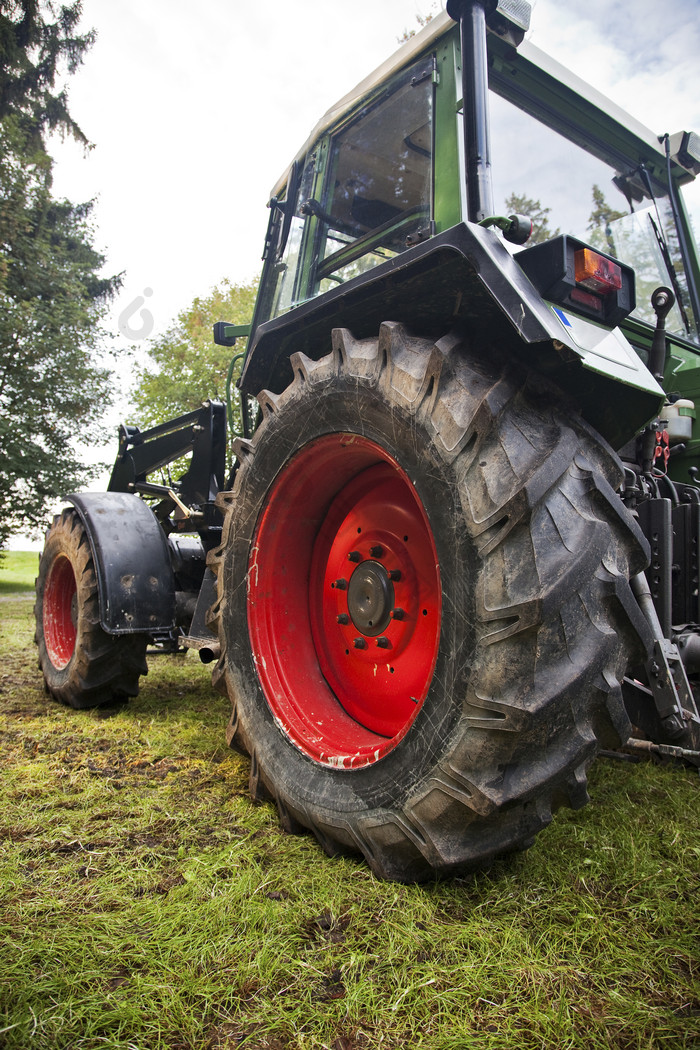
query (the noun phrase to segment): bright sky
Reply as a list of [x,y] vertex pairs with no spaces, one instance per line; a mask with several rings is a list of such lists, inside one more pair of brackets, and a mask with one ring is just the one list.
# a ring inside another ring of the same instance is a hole
[[[323,113],[397,48],[402,31],[417,28],[416,16],[444,6],[442,0],[355,0],[349,5],[322,0],[268,0],[264,3],[222,0],[83,0],[83,26],[97,29],[97,42],[69,84],[70,110],[95,147],[86,158],[76,145],[56,143],[55,193],[79,201],[95,198],[96,244],[106,255],[108,273],[124,272],[123,288],[109,320],[117,342],[133,343],[142,323],[138,309],[126,316],[134,305],[147,308],[149,334],[158,336],[197,295],[204,295],[225,277],[240,283],[258,274],[270,191]],[[588,0],[576,10],[565,0],[534,0],[530,39],[657,132],[700,129],[700,0],[679,0],[663,5],[656,0]],[[131,338],[118,332],[119,317],[132,328]]]
[[[108,271],[126,273],[112,323],[148,288],[147,306],[154,319],[153,335],[163,331],[180,310],[224,278],[246,282],[259,271],[269,192],[324,111],[396,49],[403,29],[417,28],[416,15],[438,8],[434,0],[354,0],[351,5],[329,4],[328,0],[267,0],[266,4],[212,0],[83,0],[84,26],[97,29],[97,42],[69,87],[72,113],[95,146],[86,160],[75,145],[57,146],[56,192],[77,201],[96,197],[97,243],[108,257]],[[655,131],[700,130],[700,0],[677,0],[670,6],[654,0],[586,0],[582,14],[561,0],[534,0],[530,40],[612,97]],[[138,313],[127,322],[136,331],[141,323]]]

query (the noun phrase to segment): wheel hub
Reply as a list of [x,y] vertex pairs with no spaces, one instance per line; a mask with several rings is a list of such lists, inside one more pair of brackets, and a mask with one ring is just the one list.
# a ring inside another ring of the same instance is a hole
[[72,564],[65,555],[59,555],[53,564],[48,575],[45,589],[43,605],[43,624],[47,655],[56,669],[61,670],[68,665],[74,652],[77,636],[77,626],[78,604],[76,580]]
[[370,637],[375,637],[383,632],[389,624],[394,606],[394,588],[386,568],[379,561],[367,560],[359,565],[353,573],[348,586],[347,598],[349,615],[358,631]]
[[415,720],[428,693],[438,653],[441,623],[441,589],[437,555],[428,518],[408,475],[379,444],[353,433],[334,433],[314,440],[292,457],[277,476],[257,526],[248,569],[248,624],[256,671],[274,717],[295,745],[316,761],[341,768],[356,768],[376,762],[398,744]]

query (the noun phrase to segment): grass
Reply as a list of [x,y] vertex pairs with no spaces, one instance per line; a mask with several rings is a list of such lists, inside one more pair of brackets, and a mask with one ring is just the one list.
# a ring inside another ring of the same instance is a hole
[[37,552],[3,552],[0,558],[0,596],[25,592],[33,591],[35,579],[38,571],[38,562],[39,556]]
[[234,1050],[344,1050],[410,1048],[433,1050],[574,1050],[682,1050],[700,1047],[700,836],[697,814],[698,772],[676,768],[600,760],[591,773],[592,804],[577,813],[562,812],[531,849],[479,876],[416,887],[379,883],[359,860],[327,858],[310,838],[282,834],[272,808],[247,799],[248,763],[222,743],[227,704],[210,689],[207,670],[192,656],[153,659],[139,699],[118,710],[80,713],[61,708],[43,695],[32,646],[31,601],[4,601],[0,675],[0,743],[5,764],[0,790],[0,1042],[4,1050]]

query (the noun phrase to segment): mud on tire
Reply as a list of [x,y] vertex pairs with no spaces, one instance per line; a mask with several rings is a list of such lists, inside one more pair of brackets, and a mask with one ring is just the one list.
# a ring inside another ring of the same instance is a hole
[[259,397],[264,419],[251,441],[238,443],[240,466],[233,491],[218,498],[225,517],[222,546],[208,558],[218,577],[218,598],[212,612],[222,648],[213,681],[233,702],[228,741],[251,756],[251,793],[275,799],[284,828],[311,829],[327,852],[358,851],[381,877],[410,881],[484,865],[501,853],[528,846],[559,805],[581,806],[587,799],[586,770],[599,745],[612,746],[629,736],[619,683],[645,629],[627,580],[646,563],[646,542],[614,490],[622,474],[615,455],[550,385],[506,360],[494,348],[476,349],[456,332],[432,343],[389,321],[374,339],[356,340],[347,330],[334,331],[332,353],[316,361],[298,353],[293,359],[294,380],[280,396],[264,391]]
[[140,676],[148,673],[145,653],[147,641],[143,635],[115,636],[107,634],[100,625],[98,585],[88,537],[76,512],[67,508],[54,521],[47,533],[36,582],[36,641],[39,653],[39,662],[47,690],[56,700],[78,709],[107,705],[138,694]]

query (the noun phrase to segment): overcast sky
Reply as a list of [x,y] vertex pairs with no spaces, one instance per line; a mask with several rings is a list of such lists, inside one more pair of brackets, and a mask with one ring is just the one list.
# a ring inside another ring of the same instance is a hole
[[[55,142],[55,193],[79,201],[95,198],[96,245],[107,257],[107,273],[124,273],[123,287],[108,322],[117,343],[134,343],[140,328],[157,337],[197,295],[204,295],[224,278],[243,283],[259,273],[269,193],[322,114],[396,49],[403,30],[417,28],[416,16],[445,6],[433,0],[353,0],[349,5],[321,0],[199,0],[83,0],[83,27],[97,30],[97,41],[69,86],[71,112],[95,146],[86,158],[75,144]],[[529,39],[609,96],[656,132],[700,129],[700,0],[616,0],[589,0],[577,11],[565,0],[534,0]],[[132,338],[118,332],[120,316],[130,326]],[[147,307],[146,326],[134,306]],[[696,207],[700,222],[700,187]]]
[[[154,336],[166,328],[178,311],[226,277],[243,282],[258,274],[270,190],[324,111],[397,48],[402,30],[417,27],[415,15],[438,9],[433,0],[355,0],[349,5],[319,0],[268,0],[264,3],[219,0],[83,0],[84,26],[97,29],[97,42],[69,87],[72,113],[95,146],[86,160],[76,145],[57,146],[56,192],[77,201],[96,197],[97,243],[107,256],[109,273],[125,271],[123,288],[111,324],[147,289]],[[583,14],[561,0],[534,0],[530,40],[607,93],[655,131],[700,130],[700,0],[679,0],[662,6],[657,0],[587,0]],[[134,330],[141,324],[137,314],[129,323]]]

